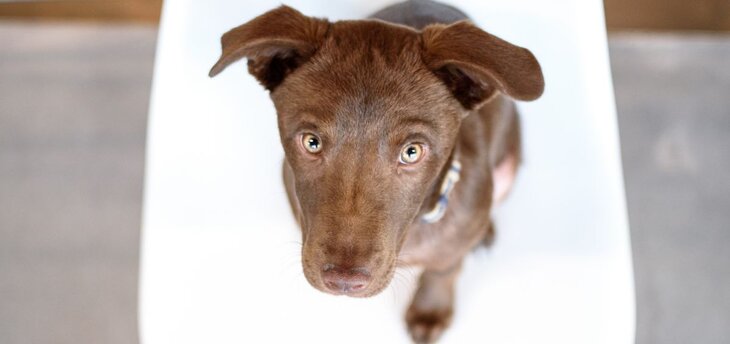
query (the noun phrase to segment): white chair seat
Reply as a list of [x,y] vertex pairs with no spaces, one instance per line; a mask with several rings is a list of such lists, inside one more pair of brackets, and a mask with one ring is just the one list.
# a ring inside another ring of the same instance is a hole
[[[150,112],[143,233],[140,314],[141,339],[145,344],[172,343],[393,343],[409,341],[402,317],[413,287],[414,271],[402,271],[386,292],[368,300],[324,295],[305,283],[300,264],[300,236],[289,209],[280,176],[281,151],[274,110],[268,95],[247,72],[243,62],[212,80],[206,74],[220,53],[220,34],[280,4],[276,2],[217,0],[202,1],[182,0],[165,2],[159,39]],[[456,313],[452,328],[443,336],[443,343],[631,343],[634,339],[634,296],[630,249],[618,137],[602,5],[599,0],[494,0],[486,1],[447,1],[467,13],[482,29],[529,49],[538,57],[545,75],[546,91],[540,101],[521,104],[525,158],[512,194],[496,211],[498,235],[495,247],[470,255],[458,283]],[[333,20],[363,18],[393,1],[308,1],[293,0],[285,2],[304,13]]]

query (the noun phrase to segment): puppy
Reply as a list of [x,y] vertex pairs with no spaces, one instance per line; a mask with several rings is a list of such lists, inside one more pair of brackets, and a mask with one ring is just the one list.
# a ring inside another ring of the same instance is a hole
[[397,266],[419,265],[425,269],[405,318],[411,337],[418,343],[434,342],[450,324],[453,312],[454,284],[464,256],[481,243],[490,241],[494,231],[489,217],[492,204],[505,196],[512,184],[520,157],[519,121],[513,100],[534,100],[542,94],[544,85],[541,69],[532,53],[487,33],[470,23],[465,15],[455,8],[425,0],[415,0],[391,6],[373,15],[372,19],[333,22],[306,16],[287,6],[278,7],[222,35],[222,55],[209,74],[215,76],[232,63],[246,57],[249,72],[269,91],[277,112],[280,137],[285,153],[283,176],[289,200],[303,235],[302,262],[305,277],[312,286],[326,293],[364,298],[379,293],[389,284]]

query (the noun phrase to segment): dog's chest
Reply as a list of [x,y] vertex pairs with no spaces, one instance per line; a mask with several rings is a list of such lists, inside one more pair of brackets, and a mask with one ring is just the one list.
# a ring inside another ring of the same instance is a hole
[[453,245],[447,244],[449,235],[444,232],[452,232],[454,228],[449,228],[450,226],[443,228],[437,224],[419,225],[412,227],[399,254],[399,261],[404,264],[410,266],[418,265],[426,266],[430,266],[446,259],[450,256],[449,252],[453,250]]
[[[398,258],[402,264],[410,266],[423,266],[430,269],[448,269],[458,262],[463,255],[476,245],[486,235],[489,222],[489,214],[477,214],[465,211],[450,212],[441,220],[432,224],[418,222],[412,225],[406,238]],[[459,207],[458,203],[452,206]]]

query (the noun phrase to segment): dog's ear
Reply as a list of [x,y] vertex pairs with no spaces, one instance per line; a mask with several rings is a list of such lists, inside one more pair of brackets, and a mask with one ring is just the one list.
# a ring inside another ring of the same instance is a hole
[[327,34],[329,23],[325,20],[308,17],[287,6],[281,6],[225,33],[221,38],[222,50],[221,57],[208,73],[212,77],[218,74],[229,65],[245,57],[248,61],[248,70],[265,88],[271,91],[281,83],[285,77],[309,59],[317,50]]
[[460,21],[449,25],[435,24],[425,27],[422,32],[423,42],[423,58],[428,68],[438,76],[466,109],[475,109],[488,100],[498,91],[518,100],[534,100],[542,94],[544,87],[544,81],[539,63],[529,50],[516,46],[483,31],[467,21]]

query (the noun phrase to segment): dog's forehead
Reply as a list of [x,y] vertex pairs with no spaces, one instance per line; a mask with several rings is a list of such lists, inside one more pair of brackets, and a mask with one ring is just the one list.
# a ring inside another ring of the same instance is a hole
[[292,74],[272,96],[281,113],[293,115],[303,110],[311,112],[322,120],[341,128],[368,128],[374,131],[386,129],[393,123],[392,118],[416,115],[422,118],[433,117],[434,122],[451,121],[444,114],[459,106],[446,87],[422,62],[420,32],[404,26],[393,25],[377,20],[362,21],[344,21],[333,23],[327,38],[313,58]]
[[377,19],[357,20],[339,21],[331,24],[330,30],[323,45],[323,49],[328,49],[333,53],[349,54],[354,53],[362,54],[367,51],[376,52],[382,57],[393,61],[407,59],[413,55],[420,55],[421,41],[421,35],[419,31],[406,26],[388,23]]
[[391,24],[377,20],[361,20],[357,21],[341,21],[332,24],[326,39],[322,43],[310,64],[321,71],[329,71],[358,82],[374,82],[386,75],[412,74],[425,71],[425,65],[422,59],[422,46],[420,33],[408,27]]
[[376,130],[385,129],[394,117],[402,117],[417,116],[425,119],[432,117],[436,121],[448,120],[444,114],[451,112],[459,106],[445,87],[428,71],[408,71],[396,68],[386,68],[363,63],[358,65],[349,64],[305,71],[294,75],[291,82],[287,82],[281,93],[277,92],[274,100],[283,112],[295,115],[300,112],[309,112],[323,121],[341,127],[366,127]]
[[427,104],[432,101],[441,102],[443,97],[449,95],[448,90],[443,87],[442,83],[425,65],[422,59],[422,48],[420,32],[408,27],[391,24],[378,20],[356,20],[333,23],[327,38],[311,61],[305,65],[300,76],[307,83],[328,94],[319,93],[313,99],[323,96],[327,98],[336,97],[342,105],[375,107],[407,105],[411,108]]

